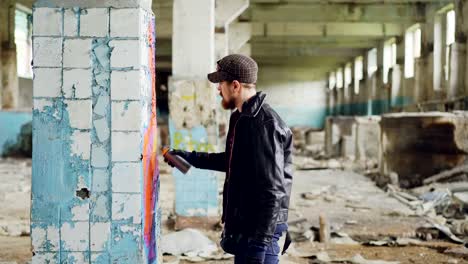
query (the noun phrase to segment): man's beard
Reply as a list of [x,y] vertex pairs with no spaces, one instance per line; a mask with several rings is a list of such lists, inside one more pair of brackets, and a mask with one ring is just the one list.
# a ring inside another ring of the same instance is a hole
[[226,101],[223,96],[222,99],[221,103],[222,107],[226,110],[232,110],[236,108],[236,106],[234,101],[235,100],[231,98],[229,101]]

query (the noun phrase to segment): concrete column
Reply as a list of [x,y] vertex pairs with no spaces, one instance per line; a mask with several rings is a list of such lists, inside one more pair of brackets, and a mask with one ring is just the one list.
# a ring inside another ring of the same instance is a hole
[[228,45],[229,52],[230,54],[234,53],[238,53],[243,47],[247,45],[247,43],[250,39],[252,34],[252,28],[251,23],[243,22],[237,22],[229,24]]
[[378,68],[373,78],[372,82],[372,86],[370,95],[371,101],[371,115],[378,115],[382,113],[382,108],[383,102],[382,95],[385,88],[383,80],[383,66],[384,46],[384,42],[380,42],[377,47],[377,62]]
[[32,263],[156,263],[163,261],[158,253],[161,211],[158,207],[159,179],[156,150],[155,41],[155,25],[150,2],[133,0],[123,1],[88,1],[38,0],[35,6],[33,17],[34,23],[33,35],[34,95],[31,235],[34,254]]
[[250,56],[251,56],[252,52],[252,48],[250,43],[247,43],[243,45],[238,51],[238,53],[243,55]]
[[338,91],[336,87],[336,85],[331,91],[331,115],[334,116],[338,115]]
[[15,1],[11,0],[5,0],[0,3],[0,56],[1,72],[0,70],[1,80],[0,87],[1,99],[0,108],[9,109],[16,108],[18,105],[18,101],[19,91],[17,70],[16,51],[16,47],[14,37]]
[[402,86],[403,84],[402,82],[404,78],[403,77],[403,70],[401,66],[397,64],[392,68],[391,77],[390,75],[391,84],[390,103],[390,107],[395,108],[399,108],[403,107],[406,103],[405,96]]
[[[173,53],[172,57],[173,69],[173,74],[169,84],[169,108],[170,112],[169,123],[171,142],[171,147],[178,149],[212,152],[218,151],[218,133],[217,114],[219,103],[216,96],[218,93],[215,86],[208,82],[206,74],[215,70],[215,0],[175,0],[173,8]],[[177,170],[173,170],[173,175],[175,179],[176,193],[175,209],[177,217],[176,227],[204,225],[212,224],[219,220],[218,213],[218,191],[217,176],[214,172],[192,168],[188,175],[184,175]]]
[[215,53],[215,61],[217,61],[228,55],[229,53],[228,35],[225,31],[221,33],[215,33],[215,48],[216,46]]
[[337,115],[343,115],[344,113],[344,88],[342,87],[343,88],[338,88],[336,89],[337,97],[337,104],[336,102],[337,110]]
[[416,84],[415,89],[415,102],[419,103],[431,100],[433,96],[434,92],[434,40],[435,20],[437,9],[432,5],[426,6],[426,23],[421,25],[421,58],[416,59],[415,70],[415,80]]
[[447,93],[447,99],[454,100],[464,96],[465,68],[466,64],[465,59],[466,61],[466,48],[465,43],[460,43],[456,42],[451,45],[450,50],[450,62],[449,79],[449,83]]
[[414,103],[420,103],[424,102],[428,100],[430,91],[432,86],[432,80],[429,76],[433,76],[428,74],[428,66],[427,57],[415,58],[414,79]]
[[443,66],[445,63],[445,29],[444,31],[446,21],[444,15],[436,15],[434,22],[434,40],[433,67],[433,74],[434,78],[433,83],[434,90],[431,100],[444,99],[446,91],[445,90],[446,84]]

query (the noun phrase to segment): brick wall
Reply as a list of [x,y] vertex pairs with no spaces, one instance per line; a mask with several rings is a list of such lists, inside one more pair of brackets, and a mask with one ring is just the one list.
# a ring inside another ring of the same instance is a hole
[[156,156],[155,64],[154,56],[155,46],[154,20],[151,13],[142,8],[82,7],[60,7],[60,0],[56,6],[34,8],[33,51],[34,81],[32,209],[31,226],[34,256],[33,263],[156,263],[158,259],[156,247],[159,231],[157,200],[158,176]]

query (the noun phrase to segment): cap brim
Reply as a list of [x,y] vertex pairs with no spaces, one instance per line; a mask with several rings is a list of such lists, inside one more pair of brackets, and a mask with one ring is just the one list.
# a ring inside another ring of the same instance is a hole
[[226,81],[230,79],[228,74],[224,72],[218,71],[211,73],[207,75],[208,80],[213,83],[219,83],[223,81]]

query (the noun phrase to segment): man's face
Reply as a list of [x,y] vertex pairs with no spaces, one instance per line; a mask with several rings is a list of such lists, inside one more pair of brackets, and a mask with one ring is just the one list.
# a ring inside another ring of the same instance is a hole
[[236,95],[234,89],[234,83],[230,83],[225,81],[218,83],[218,90],[222,98],[222,102],[221,103],[223,108],[227,110],[232,110],[236,108],[235,99],[236,99]]

